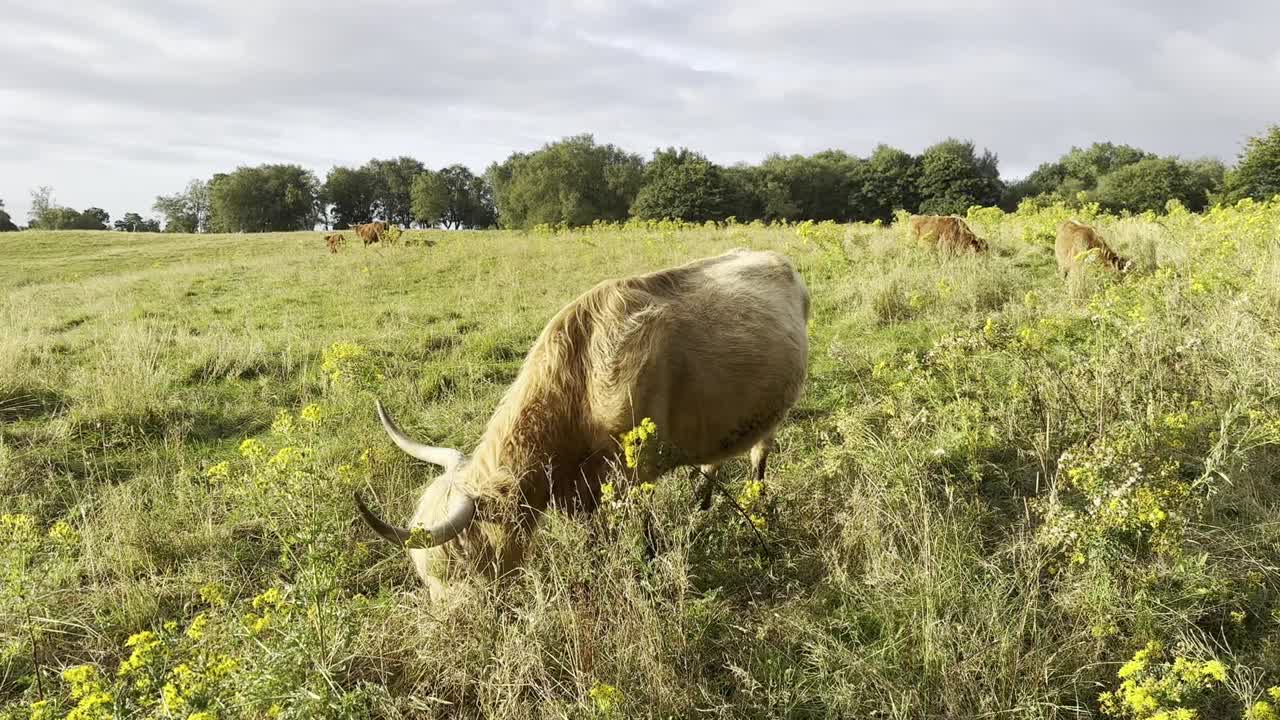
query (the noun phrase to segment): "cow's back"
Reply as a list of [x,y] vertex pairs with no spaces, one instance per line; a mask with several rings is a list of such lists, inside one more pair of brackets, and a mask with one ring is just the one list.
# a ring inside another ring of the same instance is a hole
[[683,462],[708,463],[745,451],[750,444],[775,426],[798,397],[805,378],[808,353],[807,323],[810,294],[789,259],[775,252],[736,250],[658,273],[604,283],[592,290],[604,312],[594,319],[591,333],[587,397],[601,437],[613,437],[635,425],[638,418],[651,417],[659,424],[662,436],[683,453]]

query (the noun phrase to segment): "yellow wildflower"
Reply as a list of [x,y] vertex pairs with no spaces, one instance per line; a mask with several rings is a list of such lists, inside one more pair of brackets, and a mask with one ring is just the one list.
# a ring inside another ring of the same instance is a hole
[[215,482],[219,482],[228,479],[230,472],[230,463],[224,460],[209,467],[206,471],[206,477]]
[[162,642],[152,631],[142,631],[131,636],[126,642],[126,647],[132,648],[132,652],[129,658],[122,662],[118,669],[118,675],[124,676],[146,667],[159,657],[162,652]]
[[72,699],[78,699],[92,693],[100,691],[102,687],[100,681],[98,670],[95,666],[86,664],[84,665],[74,666],[63,671],[62,676],[63,680],[68,683]]
[[337,342],[331,345],[323,351],[321,369],[334,383],[338,383],[351,380],[355,375],[355,369],[368,352],[358,344]]
[[185,635],[193,641],[199,642],[203,637],[205,628],[207,624],[207,618],[205,614],[199,613],[192,621],[186,630]]
[[306,453],[305,449],[292,446],[286,446],[279,449],[276,453],[268,462],[268,466],[276,470],[283,471],[296,464],[305,457]]
[[1162,651],[1162,647],[1160,643],[1153,641],[1147,644],[1145,648],[1137,652],[1131,660],[1123,666],[1117,673],[1120,678],[1126,678],[1145,671],[1148,667],[1153,655],[1157,655]]
[[254,609],[260,609],[266,607],[280,607],[283,603],[283,594],[276,587],[272,587],[257,596],[252,601],[252,605]]
[[178,712],[187,703],[178,687],[172,681],[164,685],[161,690],[162,699],[165,707],[170,713]]
[[216,583],[210,582],[200,588],[199,592],[200,598],[213,607],[220,607],[227,604],[227,600],[220,586]]
[[272,424],[272,431],[276,433],[287,437],[291,434],[294,428],[294,421],[292,416],[287,410],[280,410],[277,414]]
[[328,413],[322,405],[315,403],[310,403],[304,407],[300,414],[300,418],[304,421],[313,424],[321,423]]
[[206,670],[206,674],[209,678],[218,679],[227,676],[239,668],[239,662],[232,658],[224,655],[215,655],[213,661]]
[[0,519],[0,538],[4,539],[6,543],[27,539],[32,539],[36,536],[34,516],[23,514],[1,514]]
[[656,425],[651,418],[645,417],[636,427],[622,435],[621,442],[623,446],[626,466],[630,468],[637,468],[639,461],[639,454],[645,443],[656,431]]
[[48,532],[48,537],[55,543],[64,547],[68,547],[77,544],[80,540],[80,536],[73,528],[70,524],[65,521],[58,521],[52,526]]
[[239,450],[242,456],[252,460],[256,460],[265,456],[266,450],[265,446],[259,441],[253,438],[247,438],[239,445]]
[[623,702],[624,698],[623,694],[615,686],[605,683],[596,682],[589,690],[589,696],[594,702],[598,711],[602,713],[611,713]]
[[423,549],[432,547],[432,537],[430,531],[422,527],[414,527],[410,529],[410,536],[405,542],[405,547],[409,549]]
[[1266,700],[1259,700],[1247,709],[1244,716],[1246,720],[1280,720],[1280,713],[1277,713],[1274,705],[1270,702]]
[[55,716],[49,700],[39,700],[30,704],[28,708],[29,720],[54,720]]
[[66,715],[66,720],[110,720],[115,716],[110,707],[113,702],[113,697],[110,693],[103,691],[98,691],[82,697],[74,709]]

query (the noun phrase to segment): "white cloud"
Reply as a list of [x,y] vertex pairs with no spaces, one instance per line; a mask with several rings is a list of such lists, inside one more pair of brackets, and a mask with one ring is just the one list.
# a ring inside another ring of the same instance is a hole
[[188,179],[247,163],[298,161],[322,175],[331,166],[408,153],[435,167],[459,161],[478,169],[511,153],[580,131],[646,154],[658,145],[686,144],[724,162],[758,159],[770,152],[809,152],[836,146],[860,154],[885,141],[915,152],[947,135],[967,137],[998,152],[1006,175],[1020,175],[1075,145],[1101,140],[1132,143],[1156,152],[1233,158],[1243,138],[1280,120],[1280,63],[1270,31],[1280,19],[1280,4],[1259,0],[1223,0],[1210,6],[1157,0],[1116,4],[1095,0],[1072,4],[1010,0],[899,0],[893,3],[822,0],[802,3],[549,0],[527,3],[263,2],[259,0],[113,1],[64,0],[58,3],[7,2],[0,63],[0,194],[15,217],[25,218],[29,188],[53,184],[60,202],[79,208],[99,204],[114,215],[149,208],[156,194],[178,191]]

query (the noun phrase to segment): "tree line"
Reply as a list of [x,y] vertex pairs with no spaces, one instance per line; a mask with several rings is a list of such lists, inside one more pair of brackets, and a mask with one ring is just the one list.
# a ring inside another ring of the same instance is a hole
[[[963,214],[971,206],[998,206],[1013,211],[1024,199],[1073,205],[1091,201],[1112,212],[1160,211],[1173,199],[1193,211],[1247,197],[1268,199],[1280,193],[1280,128],[1280,124],[1247,141],[1232,169],[1217,160],[1159,156],[1131,146],[1104,142],[1070,150],[1056,161],[1043,164],[1023,179],[1007,183],[1000,178],[997,155],[966,140],[945,139],[917,155],[883,144],[864,157],[833,149],[809,155],[771,155],[758,164],[719,165],[687,147],[658,149],[647,159],[585,134],[568,137],[528,153],[517,152],[478,175],[460,164],[433,170],[414,158],[373,159],[358,167],[333,167],[323,180],[299,165],[275,164],[246,167],[191,182],[178,194],[157,196],[153,209],[169,232],[249,232],[348,227],[377,219],[404,227],[487,228],[530,228],[541,224],[573,226],[632,218],[649,219],[771,221],[890,221],[895,210],[932,214]],[[77,211],[54,204],[50,187],[34,191],[29,227],[48,229],[116,229],[136,232],[161,231],[161,221],[130,212],[114,223],[100,207]],[[0,202],[0,230],[16,228]]]

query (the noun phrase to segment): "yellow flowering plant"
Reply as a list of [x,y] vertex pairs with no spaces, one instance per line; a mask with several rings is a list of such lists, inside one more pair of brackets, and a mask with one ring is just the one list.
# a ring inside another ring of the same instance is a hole
[[1216,691],[1222,689],[1228,679],[1228,667],[1217,659],[1200,660],[1179,656],[1169,659],[1162,645],[1153,640],[1138,652],[1116,672],[1121,682],[1116,690],[1104,693],[1099,698],[1101,709],[1110,716],[1132,720],[1194,720],[1201,717],[1199,710],[1214,705]]

